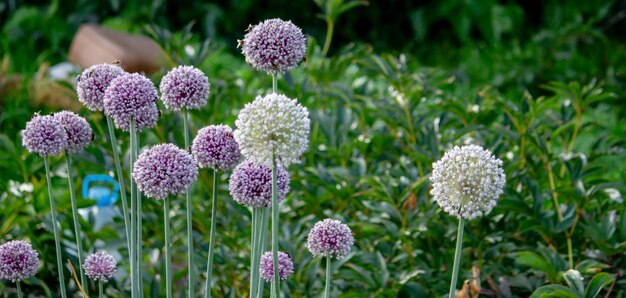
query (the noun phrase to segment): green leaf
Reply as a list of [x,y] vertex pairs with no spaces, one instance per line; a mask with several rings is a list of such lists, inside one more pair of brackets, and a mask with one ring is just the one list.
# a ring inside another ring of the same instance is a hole
[[566,282],[573,291],[577,293],[580,297],[584,297],[584,292],[585,290],[583,282],[583,278],[579,271],[571,269],[570,268],[563,276]]
[[550,277],[556,275],[557,269],[551,264],[545,258],[538,254],[533,252],[527,251],[523,251],[525,252],[520,252],[516,254],[516,262],[520,264],[543,272]]
[[603,272],[595,275],[589,283],[585,293],[585,298],[595,298],[600,292],[603,288],[615,280],[615,275]]
[[560,285],[548,285],[538,288],[529,298],[580,298],[580,296],[570,289],[564,286]]

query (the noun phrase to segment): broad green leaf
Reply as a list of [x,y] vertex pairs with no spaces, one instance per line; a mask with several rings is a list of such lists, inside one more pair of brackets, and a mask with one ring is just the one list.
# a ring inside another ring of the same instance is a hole
[[557,274],[557,269],[551,264],[545,258],[538,254],[533,252],[527,251],[523,251],[525,252],[520,252],[516,254],[516,262],[520,264],[543,272],[549,276],[553,276]]
[[603,272],[595,275],[589,283],[586,290],[585,295],[586,298],[595,298],[600,292],[604,287],[611,283],[615,279],[614,275],[607,273]]
[[547,285],[539,288],[529,297],[532,298],[582,298],[578,295],[573,291],[565,286],[559,285]]
[[585,288],[584,290],[583,278],[579,271],[571,269],[566,272],[563,276],[566,282],[572,290],[582,297],[584,294]]

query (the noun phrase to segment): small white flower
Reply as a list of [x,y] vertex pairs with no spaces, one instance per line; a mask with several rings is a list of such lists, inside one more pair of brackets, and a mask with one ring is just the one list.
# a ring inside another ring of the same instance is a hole
[[434,163],[430,179],[432,186],[431,194],[436,202],[450,215],[469,220],[489,213],[496,204],[497,199],[503,192],[506,178],[502,166],[502,161],[494,157],[490,151],[475,145],[457,146],[445,153],[444,157]]
[[246,104],[239,114],[235,124],[237,128],[234,133],[235,139],[239,145],[242,154],[248,159],[255,163],[271,167],[274,152],[277,162],[286,167],[293,163],[300,163],[299,157],[308,149],[308,138],[310,129],[309,111],[295,100],[279,94],[272,93],[263,97],[259,96],[251,103]]

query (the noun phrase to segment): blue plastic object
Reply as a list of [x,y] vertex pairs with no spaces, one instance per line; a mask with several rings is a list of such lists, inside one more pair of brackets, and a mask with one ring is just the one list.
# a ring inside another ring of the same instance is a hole
[[87,175],[83,180],[82,191],[83,198],[97,200],[96,206],[101,207],[111,206],[117,201],[119,193],[119,184],[114,178],[108,175],[98,174]]

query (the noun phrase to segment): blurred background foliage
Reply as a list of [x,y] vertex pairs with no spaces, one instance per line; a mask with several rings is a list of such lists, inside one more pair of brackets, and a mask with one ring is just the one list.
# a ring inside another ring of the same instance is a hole
[[[279,79],[279,91],[297,98],[310,109],[312,121],[311,143],[302,165],[290,167],[292,191],[282,208],[281,247],[290,252],[296,264],[295,276],[285,282],[290,297],[307,297],[321,294],[323,265],[304,248],[306,235],[315,221],[328,217],[340,219],[352,227],[356,240],[355,252],[335,267],[333,297],[441,297],[448,290],[456,221],[442,212],[430,198],[428,176],[432,163],[453,145],[475,143],[487,147],[504,161],[508,186],[497,207],[486,217],[467,223],[460,280],[472,278],[472,266],[479,268],[484,297],[527,297],[542,285],[568,285],[568,269],[577,269],[588,284],[595,280],[607,281],[599,297],[624,297],[626,292],[626,212],[623,195],[626,190],[626,95],[626,1],[488,1],[461,0],[439,1],[371,1],[357,5],[334,19],[334,35],[327,54],[324,49],[328,20],[327,1],[74,1],[31,1],[9,0],[0,2],[0,111],[0,240],[28,239],[44,259],[44,267],[23,285],[26,292],[55,297],[55,264],[42,159],[23,150],[19,132],[34,112],[58,112],[58,101],[76,101],[71,80],[52,81],[47,78],[48,67],[66,60],[70,42],[80,23],[97,22],[113,29],[145,34],[157,40],[174,63],[197,64],[207,75],[212,85],[209,106],[192,114],[192,133],[209,124],[233,124],[239,109],[256,96],[271,90],[271,78],[248,67],[235,47],[247,26],[273,16],[293,20],[310,37],[306,63]],[[239,298],[247,293],[250,213],[229,199],[225,175],[221,178],[216,259],[217,284],[214,295]],[[163,245],[161,209],[156,202],[145,201],[145,215],[146,255],[146,293],[162,294],[160,252]],[[82,110],[97,134],[95,144],[75,158],[77,186],[86,174],[114,172],[102,114]],[[194,189],[195,258],[203,261],[207,252],[210,174],[203,170]],[[66,177],[62,159],[53,160],[53,182],[64,231],[64,256],[76,263]],[[182,118],[162,107],[164,113],[156,128],[140,134],[143,147],[162,142],[182,143]],[[94,232],[92,218],[82,222],[85,246],[92,250],[124,242],[122,219]],[[174,206],[175,279],[181,294],[185,290],[184,205]],[[107,289],[111,297],[127,297],[128,279],[118,277]],[[13,297],[13,285],[1,282],[0,295]],[[167,69],[150,76],[157,85]],[[127,147],[128,136],[117,131],[123,148]],[[90,200],[81,200],[81,206],[94,205]],[[561,293],[555,297],[579,297]]]

